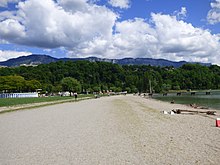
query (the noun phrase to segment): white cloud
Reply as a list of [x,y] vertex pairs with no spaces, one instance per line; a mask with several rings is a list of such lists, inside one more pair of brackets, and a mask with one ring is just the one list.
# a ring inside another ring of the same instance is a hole
[[114,7],[118,7],[122,9],[124,9],[122,8],[126,9],[130,7],[130,0],[109,0],[108,3],[112,5]]
[[25,31],[24,33],[25,29],[24,26],[23,26],[16,20],[12,19],[9,19],[2,21],[0,24],[1,25],[0,30],[0,34],[1,38],[9,40],[13,42],[19,41],[20,40],[25,37]]
[[5,61],[12,58],[16,58],[20,56],[27,56],[33,54],[29,52],[24,52],[10,51],[5,51],[7,50],[4,51],[0,50],[0,61]]
[[116,26],[116,33],[113,39],[113,47],[116,48],[115,54],[121,56],[125,55],[128,57],[154,57],[157,53],[157,41],[158,43],[157,37],[155,31],[149,24],[144,21],[144,19],[138,18],[133,19],[135,20],[130,20],[117,23]]
[[181,7],[181,10],[179,11],[175,11],[174,13],[179,20],[184,19],[185,19],[187,15],[187,11],[186,7]]
[[220,22],[220,0],[216,0],[210,4],[212,9],[208,12],[207,19],[210,24],[215,24]]
[[4,11],[0,12],[0,21],[4,21],[6,19],[4,18],[11,19],[17,19],[16,15],[15,17],[15,12],[11,11]]
[[20,0],[1,0],[0,3],[0,7],[7,7],[9,3],[15,3],[19,1]]
[[194,27],[190,24],[183,21],[179,21],[174,17],[167,15],[156,14],[152,14],[152,18],[155,24],[155,29],[157,33],[162,57],[170,59],[174,58],[176,60],[199,61],[207,61],[208,58],[210,62],[213,62],[211,58],[219,56],[219,50],[220,46],[219,42],[220,36],[212,35],[209,31]]
[[143,57],[160,58],[172,60],[177,61],[184,60],[188,61],[205,62],[209,62],[216,63],[216,60],[219,59],[220,53],[220,42],[219,44],[220,36],[218,35],[212,35],[209,31],[194,27],[190,24],[183,21],[180,21],[174,16],[159,14],[154,14],[153,12],[152,17],[151,24],[145,21],[144,19],[138,18],[131,20],[126,20],[122,22],[117,22],[115,27],[116,31],[112,36],[111,40],[107,40],[99,37],[91,41],[85,43],[70,52],[69,56],[73,57],[72,54],[83,57],[94,55],[100,57],[114,58],[133,57]]
[[[20,2],[18,5],[18,10],[16,16],[16,18],[12,19],[10,17],[0,22],[0,37],[14,43],[23,44],[33,46],[48,48],[54,48],[62,46],[67,47],[72,47],[76,46],[81,43],[92,39],[97,36],[102,36],[106,38],[110,37],[112,33],[112,28],[117,18],[117,15],[107,8],[103,6],[98,6],[94,4],[88,3],[83,0],[59,0],[57,4],[52,0],[44,0],[44,2],[37,0],[27,0],[24,2]],[[15,29],[11,29],[12,25],[16,27]]]
[[57,0],[58,4],[63,7],[66,11],[73,12],[82,11],[86,11],[88,7],[87,0]]
[[111,39],[107,40],[103,38],[100,37],[94,38],[95,39],[86,43],[85,43],[76,49],[71,51],[68,56],[74,56],[74,55],[87,57],[93,55],[100,57],[103,57],[103,55],[107,58],[112,58],[135,57],[153,57],[154,54],[157,50],[155,46],[157,42],[157,38],[155,37],[156,33],[155,32],[143,19],[137,18],[133,20],[129,20],[121,22],[117,22],[115,28],[116,32],[112,37]]
[[210,4],[212,8],[220,8],[220,0],[216,0]]

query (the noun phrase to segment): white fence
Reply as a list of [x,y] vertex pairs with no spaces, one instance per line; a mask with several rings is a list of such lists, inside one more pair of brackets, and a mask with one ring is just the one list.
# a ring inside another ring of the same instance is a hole
[[0,93],[0,98],[21,98],[34,97],[38,97],[38,93],[36,92],[32,92],[34,93]]

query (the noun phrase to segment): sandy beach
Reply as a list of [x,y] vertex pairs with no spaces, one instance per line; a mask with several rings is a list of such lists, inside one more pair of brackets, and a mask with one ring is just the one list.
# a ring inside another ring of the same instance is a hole
[[215,118],[220,117],[219,110],[216,116],[198,115],[200,114],[190,115],[183,114],[167,115],[160,112],[175,109],[193,109],[187,106],[167,103],[147,98],[130,95],[126,96],[120,96],[104,97],[97,99],[93,99],[76,102],[53,105],[37,108],[31,110],[17,111],[8,113],[0,114],[0,164],[6,165],[43,164],[61,164],[88,165],[105,164],[110,165],[133,164],[137,165],[154,164],[214,164],[216,165],[220,163],[220,128],[215,127]]

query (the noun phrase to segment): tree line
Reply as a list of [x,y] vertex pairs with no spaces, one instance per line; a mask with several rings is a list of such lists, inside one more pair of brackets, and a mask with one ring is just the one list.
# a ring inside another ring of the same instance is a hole
[[12,68],[0,68],[0,92],[6,91],[13,92],[25,92],[34,91],[40,88],[43,92],[54,93],[69,89],[65,84],[65,78],[72,78],[75,84],[76,88],[71,87],[71,91],[84,92],[95,92],[111,90],[115,92],[126,91],[134,93],[139,92],[149,92],[150,84],[154,92],[165,92],[170,90],[203,89],[220,89],[220,67],[216,65],[208,66],[202,66],[198,64],[186,64],[179,68],[169,67],[160,67],[141,65],[121,65],[103,62],[75,61],[77,62],[68,61],[64,62],[60,60],[59,62],[47,64],[42,64],[34,67],[32,66],[27,67],[23,66]]

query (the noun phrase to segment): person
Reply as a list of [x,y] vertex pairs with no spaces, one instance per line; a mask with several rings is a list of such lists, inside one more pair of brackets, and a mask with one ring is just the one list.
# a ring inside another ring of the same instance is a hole
[[77,93],[75,91],[74,95],[76,101],[77,99]]

